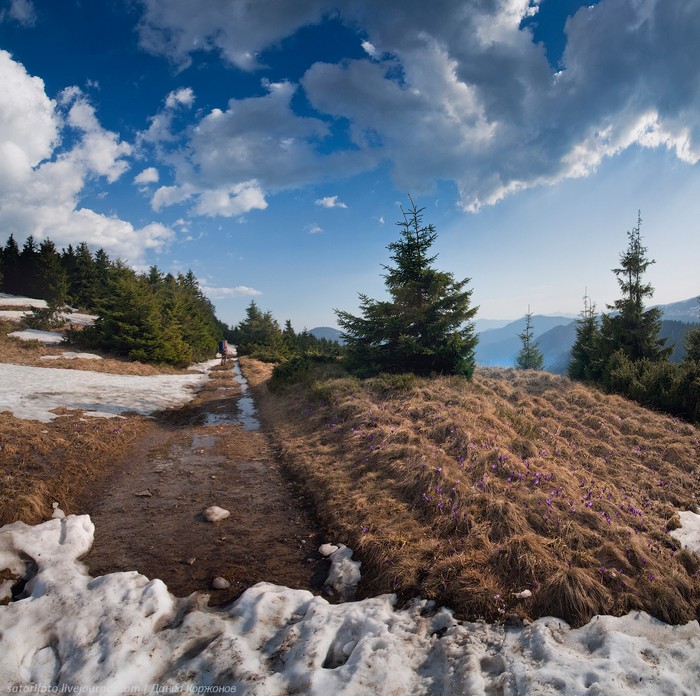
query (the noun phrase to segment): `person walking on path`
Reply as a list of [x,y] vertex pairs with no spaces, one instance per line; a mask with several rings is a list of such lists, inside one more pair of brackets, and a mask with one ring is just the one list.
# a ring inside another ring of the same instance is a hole
[[218,351],[221,356],[221,365],[226,365],[227,361],[228,353],[228,343],[226,339],[221,339],[219,342]]

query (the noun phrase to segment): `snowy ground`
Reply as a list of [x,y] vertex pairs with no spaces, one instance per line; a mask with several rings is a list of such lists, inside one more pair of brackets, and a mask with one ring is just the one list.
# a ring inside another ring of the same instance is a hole
[[[89,550],[95,528],[87,515],[53,519],[33,527],[18,523],[0,529],[0,596],[10,588],[2,569],[30,578],[22,598],[0,608],[0,688],[9,693],[199,693],[357,695],[373,694],[496,695],[534,694],[601,695],[630,694],[688,696],[700,694],[700,627],[697,621],[673,628],[637,611],[620,618],[598,616],[583,628],[572,630],[561,620],[546,617],[526,626],[457,622],[448,610],[417,599],[409,606],[397,610],[392,594],[334,605],[305,591],[261,583],[248,590],[229,609],[208,609],[204,597],[174,598],[162,582],[129,571],[91,579],[78,559]],[[21,418],[47,419],[56,405],[94,409],[110,415],[125,410],[147,412],[186,401],[204,375],[135,378],[50,368],[30,368],[0,364],[0,411],[10,410]],[[332,576],[339,592],[351,597],[359,567],[349,559],[350,551],[341,546],[332,556]],[[673,532],[682,543],[700,554],[700,514],[683,512],[682,528]]]
[[10,365],[0,363],[0,412],[11,411],[19,418],[39,420],[47,423],[57,417],[51,410],[61,407],[72,409],[84,409],[86,415],[108,417],[131,411],[147,415],[155,411],[184,405],[194,396],[194,390],[206,381],[206,363],[200,367],[201,371],[196,374],[143,376],[108,374],[77,370]]

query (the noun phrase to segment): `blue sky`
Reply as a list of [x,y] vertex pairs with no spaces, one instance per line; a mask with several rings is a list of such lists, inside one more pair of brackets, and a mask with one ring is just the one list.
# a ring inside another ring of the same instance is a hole
[[515,319],[530,307],[535,314],[578,314],[585,288],[600,310],[620,296],[613,272],[641,208],[643,239],[655,263],[647,273],[659,304],[700,295],[700,3],[653,0],[601,0],[592,4],[569,0],[434,0],[293,0],[106,0],[100,1],[0,0],[0,240],[50,237],[60,248],[83,241],[142,270],[155,263],[162,271],[194,271],[225,323],[237,324],[252,299],[282,322],[290,318],[296,330],[335,323],[334,308],[357,311],[359,291],[379,299],[385,294],[381,271],[410,193],[438,231],[436,266],[470,280],[479,318]]

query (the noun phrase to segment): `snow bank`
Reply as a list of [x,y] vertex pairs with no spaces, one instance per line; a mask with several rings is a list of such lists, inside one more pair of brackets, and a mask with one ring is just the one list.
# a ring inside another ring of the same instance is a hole
[[44,300],[19,296],[12,295],[4,293],[0,293],[0,306],[20,307],[47,308],[47,302]]
[[679,515],[682,527],[671,531],[668,533],[675,538],[682,544],[683,548],[687,548],[700,554],[700,514],[690,511],[681,511]]
[[45,360],[68,359],[77,359],[100,360],[104,359],[100,356],[95,354],[89,353],[67,351],[61,352],[63,353],[52,355],[44,355],[40,356],[40,359]]
[[[25,310],[0,310],[0,319],[11,321],[19,321],[26,316],[29,312]],[[1,300],[0,304],[2,304]]]
[[57,417],[51,410],[60,407],[71,409],[82,409],[89,415],[114,416],[127,411],[132,411],[146,415],[159,410],[181,406],[193,398],[193,390],[207,381],[206,364],[197,367],[198,374],[141,376],[108,374],[76,370],[12,365],[0,363],[0,412],[11,411],[16,417],[47,422]]
[[8,334],[8,336],[15,337],[24,340],[32,340],[41,342],[47,344],[54,344],[63,342],[65,337],[62,333],[38,330],[34,329],[26,329],[21,331],[15,331]]
[[22,599],[0,607],[0,683],[16,694],[34,685],[36,693],[100,686],[100,693],[182,693],[197,689],[199,693],[233,693],[269,696],[296,693],[313,695],[488,694],[594,694],[695,695],[700,681],[700,628],[696,621],[673,628],[637,611],[621,618],[601,616],[576,631],[558,619],[544,618],[524,627],[457,622],[449,612],[420,599],[399,610],[392,594],[334,606],[306,591],[260,583],[248,590],[228,609],[208,609],[203,596],[175,599],[160,580],[151,580],[133,571],[91,578],[77,559],[90,548],[95,530],[88,516],[70,516],[31,527],[18,522],[0,529],[0,567],[31,576]]

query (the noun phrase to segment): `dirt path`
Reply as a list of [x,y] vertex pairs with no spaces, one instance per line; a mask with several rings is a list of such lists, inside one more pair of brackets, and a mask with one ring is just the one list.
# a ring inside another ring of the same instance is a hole
[[[319,592],[329,569],[316,550],[325,541],[302,495],[284,478],[255,417],[254,406],[236,362],[235,367],[213,370],[209,381],[194,403],[158,422],[149,437],[138,442],[120,462],[115,462],[112,476],[85,492],[85,506],[96,526],[95,544],[84,560],[92,576],[117,571],[136,570],[150,578],[161,578],[175,596],[185,596],[195,591],[211,592],[210,605],[219,605],[230,601],[256,582],[265,581]],[[229,517],[215,524],[204,520],[203,511],[214,504],[231,512]],[[232,583],[228,589],[212,589],[212,580],[219,575]]]

